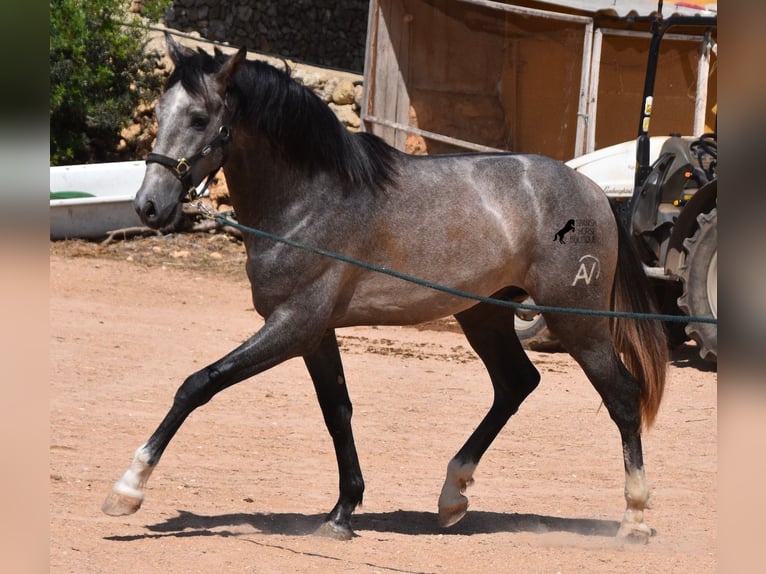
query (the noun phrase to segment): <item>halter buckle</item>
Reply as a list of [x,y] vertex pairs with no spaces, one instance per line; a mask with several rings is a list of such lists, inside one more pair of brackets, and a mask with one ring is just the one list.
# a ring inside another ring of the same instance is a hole
[[[205,195],[212,180],[227,159],[227,149],[226,145],[230,139],[230,132],[228,127],[224,125],[219,128],[217,136],[189,159],[183,158],[176,160],[168,156],[151,152],[147,155],[146,163],[158,163],[173,171],[176,177],[181,183],[184,188],[185,194],[189,201],[195,201]],[[191,170],[195,162],[201,158],[208,156],[217,147],[222,147],[223,157],[221,164],[207,175],[202,191],[198,191],[192,180]]]
[[183,177],[188,173],[191,168],[191,164],[184,158],[181,158],[178,162],[174,169],[178,177]]

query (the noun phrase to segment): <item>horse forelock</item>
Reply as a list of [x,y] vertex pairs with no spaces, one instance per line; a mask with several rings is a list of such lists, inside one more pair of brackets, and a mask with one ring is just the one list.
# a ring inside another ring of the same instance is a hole
[[192,95],[199,96],[204,95],[205,89],[204,75],[215,73],[220,67],[224,60],[223,55],[219,53],[214,58],[202,49],[198,49],[197,51],[181,56],[181,59],[177,62],[166,83],[164,91],[167,91],[176,84],[180,83],[184,90]]

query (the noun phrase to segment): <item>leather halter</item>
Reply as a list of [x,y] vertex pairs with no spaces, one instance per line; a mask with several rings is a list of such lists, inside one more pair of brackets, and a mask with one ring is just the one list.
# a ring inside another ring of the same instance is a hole
[[[231,138],[229,129],[225,125],[220,127],[216,137],[189,158],[174,159],[168,156],[151,152],[146,155],[145,163],[158,163],[170,169],[183,186],[189,201],[194,201],[204,194],[209,184],[228,159],[228,144]],[[208,155],[215,149],[220,147],[223,151],[222,163],[209,173],[202,190],[198,192],[192,180],[192,168],[195,162]]]

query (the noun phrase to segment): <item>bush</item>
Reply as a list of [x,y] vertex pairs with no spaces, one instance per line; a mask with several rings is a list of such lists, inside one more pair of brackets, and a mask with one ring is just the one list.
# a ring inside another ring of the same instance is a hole
[[[143,102],[152,102],[158,95],[163,79],[160,53],[145,50],[146,30],[128,10],[129,3],[125,0],[51,0],[50,5],[50,143],[50,165],[106,161],[115,159],[121,131],[131,120],[132,112]],[[155,0],[147,3],[155,6],[163,3]]]

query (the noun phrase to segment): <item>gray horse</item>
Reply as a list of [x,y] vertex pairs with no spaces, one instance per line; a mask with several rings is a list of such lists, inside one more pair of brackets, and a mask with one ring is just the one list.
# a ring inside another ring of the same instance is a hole
[[[230,57],[182,48],[168,35],[168,50],[175,67],[156,109],[159,131],[135,205],[143,221],[154,229],[170,226],[180,218],[187,191],[223,166],[238,221],[248,226],[482,296],[519,301],[530,296],[541,305],[650,312],[654,309],[641,267],[601,188],[560,162],[536,155],[474,154],[416,157],[398,152],[373,135],[347,132],[316,95],[293,81],[287,73],[261,62],[246,61],[244,48]],[[110,516],[133,513],[142,505],[144,485],[170,441],[189,414],[224,389],[293,357],[304,357],[335,449],[339,473],[339,499],[318,532],[338,538],[352,538],[351,515],[362,500],[364,485],[351,428],[352,409],[335,334],[337,328],[358,325],[410,325],[454,314],[469,342],[488,369],[495,398],[487,415],[450,462],[438,502],[440,526],[451,526],[464,516],[469,505],[464,493],[485,450],[541,379],[515,334],[513,309],[426,288],[249,233],[244,239],[253,304],[266,321],[260,330],[226,356],[188,377],[178,389],[171,409],[148,441],[137,449],[130,467],[117,482],[101,508]],[[657,321],[546,313],[545,322],[587,374],[620,432],[624,459],[626,510],[617,536],[646,540],[652,532],[642,517],[650,496],[643,465],[641,431],[653,423],[663,392],[667,352],[662,326]],[[588,220],[589,241],[551,242],[551,236],[570,220]]]

